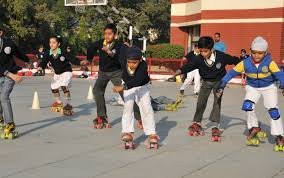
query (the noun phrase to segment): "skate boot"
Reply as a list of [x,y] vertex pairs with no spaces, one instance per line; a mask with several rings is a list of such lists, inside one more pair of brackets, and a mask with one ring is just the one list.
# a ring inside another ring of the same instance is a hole
[[252,127],[249,131],[248,135],[247,136],[247,140],[246,142],[248,146],[258,146],[260,142],[258,135],[258,133],[260,130],[260,128],[258,127]]
[[94,119],[93,124],[94,122],[94,128],[96,129],[111,128],[111,125],[110,125],[107,117],[96,117],[98,118]]
[[60,112],[62,110],[63,106],[63,104],[61,103],[55,102],[52,104],[51,111],[54,112]]
[[70,104],[66,104],[61,110],[61,113],[66,116],[70,116],[74,114],[73,109],[73,108]]
[[174,102],[176,103],[166,105],[165,110],[168,111],[177,111],[179,107],[180,109],[181,105],[182,107],[183,101],[182,99],[179,99]]
[[267,138],[267,133],[263,131],[262,131],[260,127],[255,127],[255,128],[257,131],[257,137],[261,139],[266,138]]
[[203,136],[204,134],[204,132],[202,128],[200,123],[194,122],[193,123],[188,129],[189,131],[189,135],[192,136],[201,136],[199,135]]
[[4,131],[1,135],[1,139],[13,139],[17,137],[18,136],[18,132],[16,131],[15,130],[16,127],[14,123],[10,123],[9,125],[8,123],[5,127]]
[[147,149],[152,149],[153,148],[157,150],[159,146],[158,143],[160,139],[158,136],[159,135],[153,134],[148,137],[148,141],[146,147],[147,145]]
[[133,142],[133,134],[129,133],[123,133],[122,136],[122,140],[124,143],[124,149],[127,149],[125,150],[130,149],[135,149],[135,146]]
[[142,120],[137,120],[137,125],[136,126],[139,130],[143,130],[143,127]]
[[278,152],[283,151],[284,151],[284,137],[280,135],[276,137],[275,142],[274,151]]
[[4,119],[1,115],[0,117],[0,132],[2,133],[4,130],[5,126],[4,121]]
[[215,127],[214,128],[213,127],[211,131],[212,135],[211,140],[213,142],[221,142],[221,130],[220,132],[219,128]]
[[168,104],[165,106],[165,110],[168,111],[177,111],[177,108],[174,107],[173,104]]

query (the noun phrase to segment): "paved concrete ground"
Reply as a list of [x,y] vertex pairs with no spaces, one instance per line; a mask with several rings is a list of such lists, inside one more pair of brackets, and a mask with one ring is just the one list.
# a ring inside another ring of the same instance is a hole
[[[120,136],[122,107],[107,105],[113,128],[104,130],[93,130],[92,125],[92,120],[95,116],[96,106],[94,102],[88,102],[86,99],[88,88],[93,81],[75,79],[73,83],[72,94],[76,114],[71,117],[63,117],[58,114],[49,112],[49,106],[53,101],[49,90],[50,78],[35,78],[25,80],[23,84],[16,86],[11,98],[13,103],[16,123],[21,136],[14,140],[0,141],[0,178],[8,177],[13,178],[60,178],[64,177],[89,178],[94,177],[105,178],[115,177],[132,178],[136,177],[167,178],[188,177],[209,178],[243,178],[250,177],[267,178],[271,177],[278,178],[284,177],[284,153],[277,153],[273,151],[272,138],[267,139],[260,147],[246,147],[244,133],[246,121],[243,113],[240,109],[245,91],[240,86],[230,86],[225,93],[222,110],[222,125],[225,129],[221,143],[210,143],[209,129],[206,130],[206,136],[193,138],[187,135],[187,128],[195,112],[196,100],[191,96],[187,96],[184,107],[177,112],[157,112],[155,116],[158,132],[161,138],[162,146],[159,150],[147,150],[144,145],[145,137],[141,131],[136,131],[136,143],[141,144],[135,151],[126,151],[120,148]],[[172,83],[153,82],[152,93],[153,97],[164,95],[175,99],[179,85]],[[264,129],[269,131],[269,118],[261,102],[257,107],[258,113]],[[30,110],[34,90],[39,91],[40,102],[42,109],[37,111]],[[105,99],[109,100],[114,96],[109,85]],[[212,105],[212,95],[209,100],[208,108],[204,117],[207,118]],[[284,105],[284,99],[280,96],[280,107]],[[204,119],[204,125],[209,128],[208,119]],[[192,94],[192,87],[185,92]]]

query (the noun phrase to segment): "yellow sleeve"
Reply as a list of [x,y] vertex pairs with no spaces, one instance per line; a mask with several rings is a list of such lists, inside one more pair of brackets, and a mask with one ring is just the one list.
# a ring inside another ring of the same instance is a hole
[[242,61],[238,63],[233,69],[234,70],[239,73],[245,72],[244,71],[244,62]]
[[269,64],[269,68],[272,73],[280,72],[280,70],[277,64],[273,61]]

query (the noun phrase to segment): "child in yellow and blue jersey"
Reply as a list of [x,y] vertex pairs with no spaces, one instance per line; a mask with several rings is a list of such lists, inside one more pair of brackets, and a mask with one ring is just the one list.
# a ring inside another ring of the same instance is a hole
[[244,102],[242,108],[247,114],[247,125],[249,132],[247,138],[247,145],[259,145],[259,138],[266,137],[266,133],[262,132],[255,112],[255,106],[262,95],[264,100],[264,105],[268,112],[271,118],[271,135],[276,136],[275,151],[284,151],[284,133],[283,124],[278,105],[277,87],[275,86],[275,82],[278,81],[280,82],[280,88],[284,90],[284,72],[280,71],[276,63],[272,60],[271,55],[267,53],[268,49],[268,44],[266,40],[261,37],[256,37],[252,43],[251,48],[251,56],[241,62],[226,74],[227,75],[223,78],[218,90],[219,96],[221,96],[226,85],[231,79],[240,74],[244,72],[247,77],[246,94]]

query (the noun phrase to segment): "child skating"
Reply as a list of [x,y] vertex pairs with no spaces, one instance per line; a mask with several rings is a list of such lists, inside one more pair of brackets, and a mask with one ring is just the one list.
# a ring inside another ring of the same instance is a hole
[[17,73],[20,68],[15,62],[13,57],[15,56],[24,62],[28,62],[29,60],[18,48],[14,43],[14,42],[9,39],[4,37],[4,29],[0,26],[0,82],[0,126],[1,132],[4,131],[1,135],[1,139],[12,139],[18,136],[18,132],[16,130],[16,126],[14,120],[13,112],[10,97],[10,95],[13,90],[15,83],[19,83],[22,81],[22,77],[18,76]]
[[214,125],[211,131],[212,133],[212,141],[220,141],[221,132],[219,128],[221,108],[221,97],[217,97],[216,93],[221,80],[226,74],[226,65],[238,64],[239,60],[237,57],[233,57],[229,55],[219,51],[213,49],[214,43],[213,38],[204,36],[200,38],[198,42],[198,47],[200,51],[200,55],[196,56],[192,58],[191,62],[186,63],[181,69],[176,72],[175,76],[182,74],[185,74],[199,68],[199,72],[203,80],[200,91],[198,97],[197,105],[196,110],[194,117],[193,122],[189,127],[189,136],[195,136],[204,135],[204,132],[201,123],[208,99],[212,89],[214,94],[214,99],[213,108],[210,115],[209,120],[213,122]]
[[138,104],[140,110],[144,133],[148,136],[147,148],[152,149],[150,148],[158,149],[158,142],[159,138],[156,133],[156,128],[154,118],[154,114],[153,109],[151,105],[150,90],[150,80],[147,69],[148,69],[147,64],[142,58],[142,53],[140,49],[136,47],[128,47],[124,45],[121,50],[125,52],[125,58],[121,60],[122,68],[123,72],[122,77],[123,81],[125,82],[123,86],[114,86],[113,91],[117,93],[124,90],[124,109],[122,117],[122,139],[125,144],[125,149],[133,149],[134,147],[133,141],[134,133],[134,127],[133,106],[135,102]]
[[231,79],[240,74],[244,72],[247,77],[246,94],[244,102],[242,108],[243,111],[246,111],[247,117],[247,126],[249,130],[247,137],[247,144],[256,146],[260,143],[259,139],[265,137],[266,137],[266,133],[262,131],[259,125],[258,119],[255,112],[255,106],[262,95],[264,101],[264,105],[268,112],[270,116],[271,120],[271,135],[275,135],[275,151],[284,151],[284,135],[283,124],[278,105],[278,99],[277,88],[275,85],[276,80],[280,81],[280,88],[284,90],[284,72],[279,69],[277,65],[272,59],[271,55],[267,53],[268,49],[268,44],[266,40],[261,37],[256,37],[253,41],[251,45],[251,56],[241,62],[231,70],[227,74],[222,80],[218,91],[218,95],[221,96],[226,85]]
[[[107,110],[105,102],[105,96],[104,98],[106,88],[110,80],[113,85],[117,86],[122,84],[122,78],[121,80],[122,72],[121,68],[120,59],[121,55],[120,50],[122,43],[117,40],[116,39],[117,32],[117,28],[115,24],[108,24],[104,29],[104,38],[90,45],[87,51],[87,58],[91,63],[94,57],[97,53],[99,57],[99,67],[98,78],[94,86],[93,91],[95,97],[95,101],[97,106],[97,117],[93,120],[94,128],[96,129],[111,128],[107,114]],[[143,127],[139,122],[141,118],[137,105],[135,103],[134,108],[134,113],[135,117],[138,121],[138,125],[141,129]],[[123,99],[123,91],[119,93]]]
[[[80,62],[80,60],[71,55],[64,53],[60,48],[62,41],[61,37],[57,36],[52,36],[49,40],[50,50],[45,53],[42,61],[39,66],[39,70],[45,69],[49,61],[54,70],[54,74],[53,79],[51,85],[51,90],[55,99],[55,101],[52,105],[51,110],[54,112],[62,112],[63,115],[67,115],[68,116],[73,114],[73,108],[71,104],[71,95],[70,91],[72,75],[72,67],[70,63],[70,62],[75,65],[84,65],[88,62],[84,60]],[[65,107],[60,97],[60,88],[63,92],[65,97],[66,103]]]

